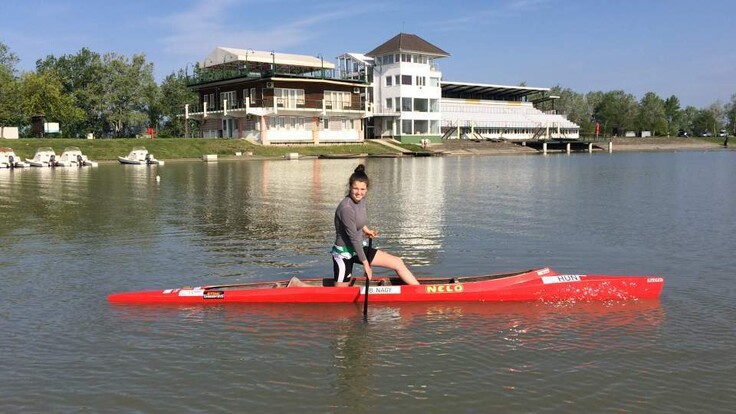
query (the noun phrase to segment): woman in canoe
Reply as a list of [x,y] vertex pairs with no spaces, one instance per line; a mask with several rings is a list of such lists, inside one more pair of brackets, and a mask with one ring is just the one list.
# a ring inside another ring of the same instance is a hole
[[346,286],[350,284],[352,277],[352,269],[354,264],[362,264],[368,279],[372,279],[372,267],[375,266],[393,269],[406,284],[414,285],[419,284],[401,258],[363,244],[363,235],[371,239],[377,237],[378,233],[367,226],[367,217],[365,199],[370,183],[363,164],[360,164],[349,178],[349,192],[336,208],[334,220],[336,233],[335,243],[332,248],[333,266],[335,286]]

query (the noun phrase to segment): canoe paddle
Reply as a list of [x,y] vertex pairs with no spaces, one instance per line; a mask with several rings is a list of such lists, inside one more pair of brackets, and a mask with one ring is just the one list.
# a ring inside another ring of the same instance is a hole
[[[363,316],[365,321],[367,322],[368,302],[369,286],[370,281],[369,281],[367,273],[366,274],[365,292],[364,303]],[[368,246],[372,249],[372,238],[369,238],[369,242]]]

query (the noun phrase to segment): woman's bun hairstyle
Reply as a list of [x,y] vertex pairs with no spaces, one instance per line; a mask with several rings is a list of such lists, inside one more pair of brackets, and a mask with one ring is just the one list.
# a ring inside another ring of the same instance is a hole
[[366,183],[366,187],[370,187],[370,182],[368,177],[365,171],[365,167],[363,164],[359,164],[355,169],[353,173],[350,177],[348,184],[351,188],[354,182],[358,181]]

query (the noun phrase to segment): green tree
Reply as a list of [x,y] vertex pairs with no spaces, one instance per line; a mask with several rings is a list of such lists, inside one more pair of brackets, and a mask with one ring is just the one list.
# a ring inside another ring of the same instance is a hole
[[65,133],[73,137],[85,136],[89,131],[99,135],[105,131],[105,124],[102,114],[104,107],[103,98],[103,84],[99,81],[103,78],[104,68],[101,56],[97,53],[91,51],[84,47],[76,55],[64,55],[58,58],[51,55],[42,60],[36,62],[37,72],[54,72],[62,82],[64,93],[74,96],[76,106],[84,112],[84,117],[75,122],[63,126]]
[[195,105],[198,101],[198,95],[188,88],[186,74],[181,69],[178,72],[168,75],[161,84],[159,98],[158,106],[160,113],[159,125],[160,125],[159,135],[163,137],[183,137],[185,132],[183,113],[186,104]]
[[623,90],[617,90],[604,93],[601,97],[600,101],[594,108],[594,118],[601,124],[603,134],[623,135],[626,131],[634,129],[638,113],[638,103],[633,95],[625,93]]
[[679,100],[674,94],[665,100],[664,105],[665,117],[667,124],[667,130],[666,132],[668,136],[673,135],[680,129],[685,129],[680,122],[682,118],[680,104]]
[[568,88],[563,88],[558,85],[550,89],[550,95],[560,96],[555,102],[555,108],[557,112],[563,114],[571,121],[580,126],[581,130],[592,134],[594,133],[595,123],[593,120],[593,108],[588,101],[585,96]]
[[665,103],[655,92],[647,92],[641,100],[638,116],[638,125],[640,130],[645,131],[651,131],[653,135],[658,135],[667,134],[667,121],[665,107]]
[[153,64],[147,63],[144,55],[134,55],[131,59],[108,52],[103,58],[104,72],[102,81],[103,87],[102,99],[104,103],[102,115],[109,127],[109,131],[116,137],[131,136],[141,132],[145,127],[150,125],[150,112],[156,103],[150,100],[155,98],[150,91],[156,87],[153,75]]
[[725,116],[726,126],[728,133],[732,135],[736,135],[736,94],[733,94],[729,103],[727,103],[724,109],[725,111]]
[[19,93],[20,89],[16,75],[16,66],[18,62],[17,56],[11,52],[4,43],[0,42],[0,126],[7,125],[18,125],[20,118],[20,112],[18,109]]
[[48,121],[59,122],[62,126],[76,122],[84,117],[84,112],[75,106],[73,96],[63,93],[63,85],[56,75],[50,72],[26,72],[21,77],[21,96],[20,105],[23,119],[27,120],[36,115],[43,115]]

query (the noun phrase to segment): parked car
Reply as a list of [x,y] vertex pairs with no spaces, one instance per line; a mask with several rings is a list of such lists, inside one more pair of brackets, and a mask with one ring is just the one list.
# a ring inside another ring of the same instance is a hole
[[678,132],[678,137],[689,137],[689,135],[687,131],[680,129]]
[[728,135],[727,131],[725,129],[721,129],[718,135],[720,137],[727,137]]
[[706,131],[706,132],[701,133],[701,137],[712,137],[712,134],[710,132]]

